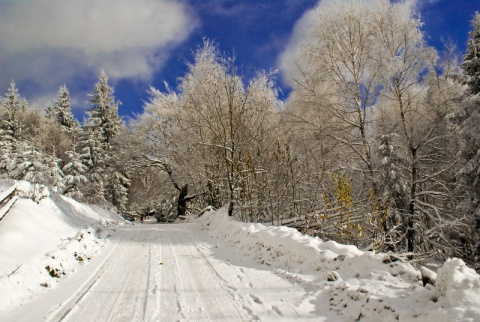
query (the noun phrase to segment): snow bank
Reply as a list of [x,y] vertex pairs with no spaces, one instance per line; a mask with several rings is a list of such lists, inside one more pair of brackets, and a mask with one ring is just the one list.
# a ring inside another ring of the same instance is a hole
[[[347,321],[361,320],[370,321],[480,321],[480,276],[458,259],[449,260],[439,269],[436,281],[423,286],[421,272],[394,254],[378,254],[358,250],[355,246],[338,244],[332,241],[324,242],[318,238],[308,237],[291,228],[266,226],[259,224],[240,223],[230,218],[224,209],[216,212],[208,213],[199,219],[202,228],[207,230],[212,237],[227,242],[247,256],[253,257],[258,263],[265,265],[281,276],[312,291],[312,303],[330,300],[329,308]],[[435,274],[429,273],[433,280]]]
[[[76,267],[85,263],[99,251],[105,244],[105,238],[111,228],[123,222],[119,215],[91,206],[79,203],[71,199],[60,195],[53,194],[37,203],[27,198],[20,197],[0,222],[0,295],[0,310],[24,302],[36,294],[44,292],[46,288],[54,286],[59,280],[75,271]],[[0,191],[8,190],[13,184],[17,185],[21,191],[19,195],[28,196],[33,189],[29,183],[24,181],[17,182],[4,180],[0,180]]]

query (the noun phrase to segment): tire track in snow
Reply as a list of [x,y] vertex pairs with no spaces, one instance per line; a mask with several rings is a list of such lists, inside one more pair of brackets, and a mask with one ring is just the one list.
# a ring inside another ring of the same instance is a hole
[[46,321],[50,321],[54,320],[59,321],[63,321],[83,298],[95,285],[106,271],[110,264],[110,260],[112,255],[118,247],[118,241],[112,248],[99,267],[95,270],[90,279],[86,281],[82,288],[76,293],[71,297],[61,304],[60,308],[55,311],[49,313],[46,318]]
[[108,316],[107,321],[113,321],[117,320],[115,318],[121,303],[124,297],[126,289],[131,277],[131,273],[129,273],[125,279],[125,280],[122,287],[119,292],[118,292],[113,305],[110,309],[109,315]]
[[109,257],[103,261],[102,265],[77,295],[72,298],[54,317],[64,320],[84,322],[86,315],[89,320],[106,321],[168,321],[217,320],[240,321],[290,319],[299,317],[295,308],[308,300],[297,295],[291,296],[287,290],[295,284],[283,275],[266,268],[257,269],[255,264],[248,263],[244,266],[241,259],[236,259],[232,265],[229,260],[232,249],[222,246],[217,249],[211,242],[210,238],[194,224],[179,224],[177,225],[146,225],[124,229],[119,233],[121,241],[117,250],[112,250]]
[[150,241],[148,248],[148,268],[147,281],[147,285],[145,289],[145,299],[143,305],[143,315],[142,320],[145,321],[146,321],[147,308],[149,296],[150,289],[151,269],[151,261],[152,255],[151,250],[152,244]]
[[172,243],[169,232],[165,231],[162,236],[162,248],[164,249],[162,261],[163,262],[160,283],[161,287],[160,313],[160,320],[163,321],[185,319],[185,316],[182,310],[181,297],[182,296],[178,290],[177,283],[181,285],[181,280],[179,279],[178,266],[175,262],[175,256]]
[[149,290],[149,272],[151,268],[150,255],[147,245],[158,230],[147,228],[125,228],[119,238],[121,244],[105,262],[102,274],[95,274],[96,278],[93,284],[75,301],[70,305],[70,309],[63,316],[63,320],[84,321],[86,315],[90,320],[109,321],[136,321],[145,320],[146,306],[148,302],[146,296]]
[[[182,226],[184,227],[181,231],[165,232],[164,237],[168,239],[168,243],[169,261],[173,261],[172,265],[163,265],[165,269],[173,270],[170,276],[174,278],[174,285],[170,286],[170,291],[173,287],[174,295],[177,299],[177,306],[181,312],[183,319],[192,320],[239,320],[243,321],[250,318],[241,312],[240,307],[235,303],[238,299],[232,289],[232,287],[226,279],[216,271],[205,255],[194,241],[191,235],[195,233],[186,227],[190,226]],[[165,316],[166,320],[173,320],[174,316]],[[166,270],[163,276],[168,276]]]
[[[254,313],[253,309],[246,305],[251,302],[237,292],[237,288],[230,282],[226,279],[223,276],[214,266],[202,250],[198,245],[190,234],[190,239],[192,243],[200,254],[211,271],[222,283],[219,283],[222,288],[230,295],[233,300],[237,302],[239,301],[243,303],[241,307],[250,317],[250,319],[259,320],[259,316]],[[258,304],[263,304],[259,298],[254,295],[250,294],[250,298],[255,299],[254,302]],[[245,271],[241,267],[237,270],[244,275],[246,275]],[[243,279],[240,275],[236,275],[236,277],[239,281],[243,281]],[[231,263],[226,262],[227,266],[231,266]]]

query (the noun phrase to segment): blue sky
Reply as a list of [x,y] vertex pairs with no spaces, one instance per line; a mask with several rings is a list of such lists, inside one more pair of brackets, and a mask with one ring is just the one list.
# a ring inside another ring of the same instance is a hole
[[[147,99],[146,91],[150,85],[162,89],[164,80],[176,87],[178,77],[185,75],[185,61],[192,59],[192,50],[201,44],[203,36],[215,40],[223,51],[236,53],[239,64],[261,68],[269,70],[279,68],[279,58],[292,41],[294,27],[304,14],[318,4],[318,0],[135,0],[84,0],[80,1],[48,0],[0,0],[0,94],[5,93],[11,80],[15,80],[22,96],[26,97],[30,104],[42,108],[55,98],[59,87],[65,83],[70,90],[73,110],[78,117],[82,119],[84,110],[89,108],[87,94],[91,92],[101,67],[105,70],[115,91],[116,98],[122,102],[119,113],[127,118],[142,111],[143,101]],[[425,24],[424,28],[429,44],[441,49],[442,39],[455,41],[460,55],[464,52],[470,26],[470,21],[475,11],[480,11],[480,0],[407,0],[419,11]],[[279,84],[288,90],[279,79]]]

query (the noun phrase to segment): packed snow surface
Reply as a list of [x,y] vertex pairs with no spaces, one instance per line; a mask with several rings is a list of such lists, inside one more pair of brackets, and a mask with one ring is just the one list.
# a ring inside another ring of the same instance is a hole
[[[187,223],[169,224],[140,224],[116,225],[116,231],[103,229],[103,236],[98,236],[99,227],[120,220],[115,215],[59,196],[52,196],[36,204],[22,197],[0,223],[0,304],[0,321],[254,321],[480,321],[480,276],[458,259],[448,260],[436,273],[424,268],[416,268],[392,254],[376,254],[359,250],[355,247],[304,236],[294,229],[242,223],[229,218],[225,211],[208,212],[200,218]],[[422,273],[429,278],[429,283],[422,282]]]

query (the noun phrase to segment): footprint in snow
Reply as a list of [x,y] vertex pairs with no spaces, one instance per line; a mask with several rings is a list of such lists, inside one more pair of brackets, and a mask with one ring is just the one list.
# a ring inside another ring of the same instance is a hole
[[283,313],[277,306],[273,305],[272,307],[271,305],[271,309],[279,315],[283,315]]
[[251,294],[249,294],[253,301],[258,304],[263,304],[263,302],[258,296]]

